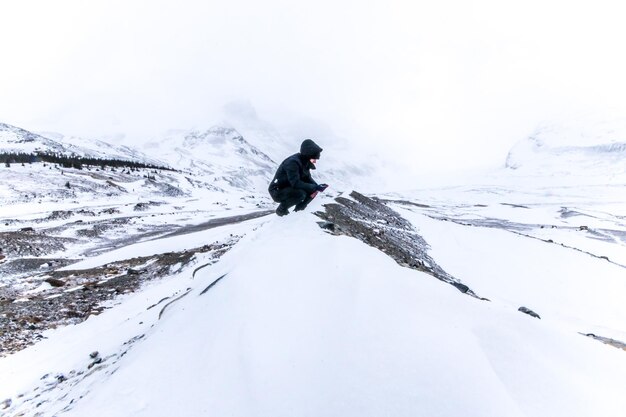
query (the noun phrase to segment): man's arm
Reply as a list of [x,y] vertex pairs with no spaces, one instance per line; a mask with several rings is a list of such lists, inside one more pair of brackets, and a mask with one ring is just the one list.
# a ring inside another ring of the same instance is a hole
[[292,187],[297,189],[301,189],[305,191],[310,194],[316,191],[317,185],[303,181],[300,177],[298,163],[294,161],[290,161],[289,163],[285,164],[284,168],[289,182]]

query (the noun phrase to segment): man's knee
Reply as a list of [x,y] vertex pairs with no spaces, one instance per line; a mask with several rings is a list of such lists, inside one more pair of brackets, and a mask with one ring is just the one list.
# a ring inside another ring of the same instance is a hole
[[300,201],[304,201],[307,197],[307,193],[303,190],[297,189],[299,190],[294,190],[297,191],[297,199]]

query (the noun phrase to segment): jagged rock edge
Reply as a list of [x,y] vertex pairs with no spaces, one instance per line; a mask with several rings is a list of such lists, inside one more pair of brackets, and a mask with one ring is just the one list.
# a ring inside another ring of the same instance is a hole
[[[324,204],[325,211],[319,211],[312,213],[324,221],[318,222],[319,226],[334,235],[344,235],[356,238],[393,258],[399,265],[424,272],[455,287],[461,292],[482,300],[488,300],[477,295],[467,286],[441,268],[426,252],[430,248],[427,242],[417,232],[409,222],[379,199],[367,197],[353,190],[347,198],[340,196],[335,199],[335,203]],[[387,251],[382,241],[381,236],[388,236]],[[376,225],[377,229],[371,229],[372,225]]]

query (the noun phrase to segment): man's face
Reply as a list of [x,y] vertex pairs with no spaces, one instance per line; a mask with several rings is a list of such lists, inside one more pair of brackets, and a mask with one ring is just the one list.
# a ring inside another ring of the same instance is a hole
[[311,163],[316,164],[318,160],[319,159],[315,159],[311,158],[310,161]]

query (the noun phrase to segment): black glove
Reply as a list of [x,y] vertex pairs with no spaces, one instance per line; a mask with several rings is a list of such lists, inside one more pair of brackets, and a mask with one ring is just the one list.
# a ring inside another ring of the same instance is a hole
[[317,184],[316,191],[323,192],[327,187],[328,189],[328,184],[319,184],[318,186]]

